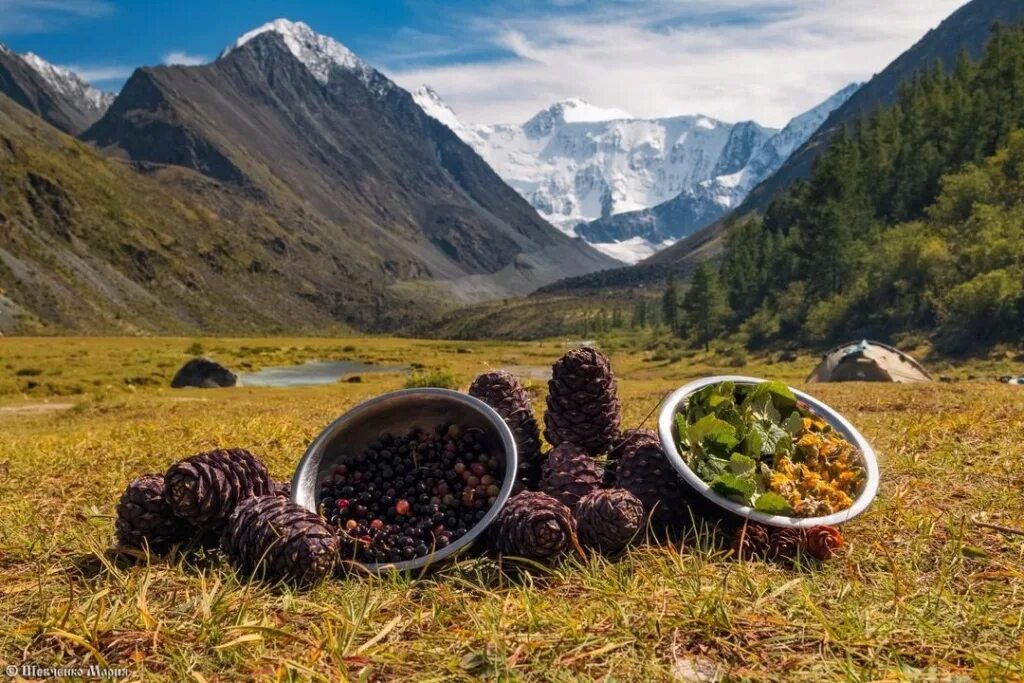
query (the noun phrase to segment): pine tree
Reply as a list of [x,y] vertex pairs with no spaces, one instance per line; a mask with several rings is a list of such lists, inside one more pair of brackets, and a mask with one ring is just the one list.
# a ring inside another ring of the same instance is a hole
[[730,312],[725,290],[720,283],[716,270],[709,263],[702,263],[698,267],[683,300],[682,306],[687,326],[693,330],[696,337],[696,343],[704,347],[705,351],[710,350],[710,341],[723,331]]
[[664,322],[673,332],[677,332],[679,327],[679,295],[677,286],[674,277],[670,276],[661,301],[662,317]]

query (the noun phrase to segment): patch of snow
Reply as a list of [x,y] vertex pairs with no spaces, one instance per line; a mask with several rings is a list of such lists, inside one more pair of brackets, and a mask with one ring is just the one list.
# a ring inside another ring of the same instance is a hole
[[590,104],[581,98],[575,97],[553,104],[549,110],[558,115],[564,123],[598,122],[629,119],[634,117],[629,113],[617,108],[603,108]]
[[84,110],[99,113],[105,112],[115,98],[115,94],[102,91],[92,86],[70,69],[52,64],[32,52],[19,55],[21,59],[42,77],[52,89],[75,103]]
[[608,243],[593,243],[592,246],[603,253],[627,264],[633,264],[645,259],[660,250],[672,245],[676,240],[669,240],[659,243],[653,243],[642,237],[635,237],[626,240]]

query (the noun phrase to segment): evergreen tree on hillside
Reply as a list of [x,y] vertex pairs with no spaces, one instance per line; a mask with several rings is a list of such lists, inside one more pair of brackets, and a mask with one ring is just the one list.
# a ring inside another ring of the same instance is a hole
[[674,278],[670,277],[661,300],[662,316],[665,323],[674,333],[679,331],[679,298],[678,289]]
[[[1010,227],[1024,210],[1024,189],[991,170],[994,164],[1007,168],[1022,142],[1018,130],[1024,127],[1024,29],[996,28],[981,60],[975,63],[963,54],[949,74],[938,64],[906,82],[896,103],[868,114],[855,128],[837,131],[828,150],[819,157],[809,179],[773,199],[762,218],[739,221],[729,228],[725,242],[727,250],[721,270],[736,317],[733,322],[755,332],[759,343],[796,334],[806,342],[823,343],[853,336],[884,336],[906,328],[940,329],[968,345],[1017,333],[1024,317],[1014,281],[1024,260],[1024,239]],[[972,305],[999,319],[992,325],[966,321]],[[993,207],[990,193],[978,188],[1009,186],[1018,191],[1000,194],[1006,201]],[[998,248],[983,246],[992,239]]]
[[731,314],[725,289],[721,286],[716,269],[706,262],[699,265],[694,275],[690,286],[683,298],[682,306],[686,326],[693,331],[696,343],[704,347],[706,351],[710,349],[710,341],[724,331],[726,322]]

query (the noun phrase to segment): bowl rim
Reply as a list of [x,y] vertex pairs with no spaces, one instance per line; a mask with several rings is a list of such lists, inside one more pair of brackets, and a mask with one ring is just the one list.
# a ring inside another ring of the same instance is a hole
[[864,487],[850,508],[828,515],[815,517],[793,517],[769,514],[736,502],[716,492],[687,465],[676,444],[673,432],[676,413],[680,405],[696,392],[705,387],[731,381],[737,384],[759,384],[771,380],[746,376],[722,375],[703,378],[689,383],[672,392],[663,402],[659,413],[658,430],[662,447],[670,462],[687,484],[713,503],[738,516],[770,526],[794,528],[805,528],[827,525],[834,526],[846,523],[863,513],[877,496],[880,476],[876,455],[871,445],[855,427],[839,413],[825,403],[793,387],[789,387],[798,399],[809,407],[813,413],[841,432],[846,439],[855,445],[862,454],[866,475]]
[[504,450],[505,470],[503,484],[495,502],[480,521],[475,524],[462,536],[449,545],[426,556],[398,562],[372,563],[354,563],[371,574],[392,571],[400,572],[439,566],[442,562],[472,545],[487,529],[501,511],[508,499],[515,484],[518,465],[517,447],[513,434],[505,421],[491,406],[476,398],[458,391],[440,388],[415,388],[394,391],[376,396],[359,403],[329,423],[311,443],[296,468],[292,478],[291,501],[313,512],[317,512],[315,503],[317,480],[313,479],[313,492],[307,492],[301,489],[301,481],[313,458],[322,454],[338,433],[372,412],[381,404],[399,399],[441,399],[453,401],[480,413],[498,433]]

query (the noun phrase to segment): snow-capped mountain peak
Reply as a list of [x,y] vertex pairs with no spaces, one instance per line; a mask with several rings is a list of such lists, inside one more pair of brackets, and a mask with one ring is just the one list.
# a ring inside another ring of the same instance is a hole
[[[757,184],[776,170],[859,86],[850,85],[813,109],[793,119],[782,132],[750,121],[729,124],[700,114],[654,119],[636,119],[620,109],[601,109],[577,97],[557,102],[537,114],[524,124],[476,125],[462,122],[437,93],[425,85],[413,95],[423,111],[443,123],[477,151],[503,179],[531,203],[544,218],[567,233],[580,235],[611,256],[628,261],[638,260],[705,225],[739,204]],[[670,204],[678,208],[664,221],[647,212],[653,207]]]
[[349,49],[331,37],[316,32],[307,24],[281,18],[263,25],[244,34],[223,50],[220,57],[224,58],[258,36],[268,33],[275,33],[279,35],[288,49],[310,72],[320,82],[326,84],[333,69],[339,67],[358,74],[365,80],[374,70],[360,59]]
[[[104,92],[92,86],[70,69],[52,64],[32,52],[19,55],[21,59],[43,78],[53,90],[72,101],[77,103],[83,110],[101,113],[107,109],[115,97],[113,93]],[[4,46],[4,53],[11,54],[10,50]]]
[[454,110],[428,85],[422,85],[412,93],[415,101],[428,115],[444,124],[453,131],[457,132],[463,127]]

